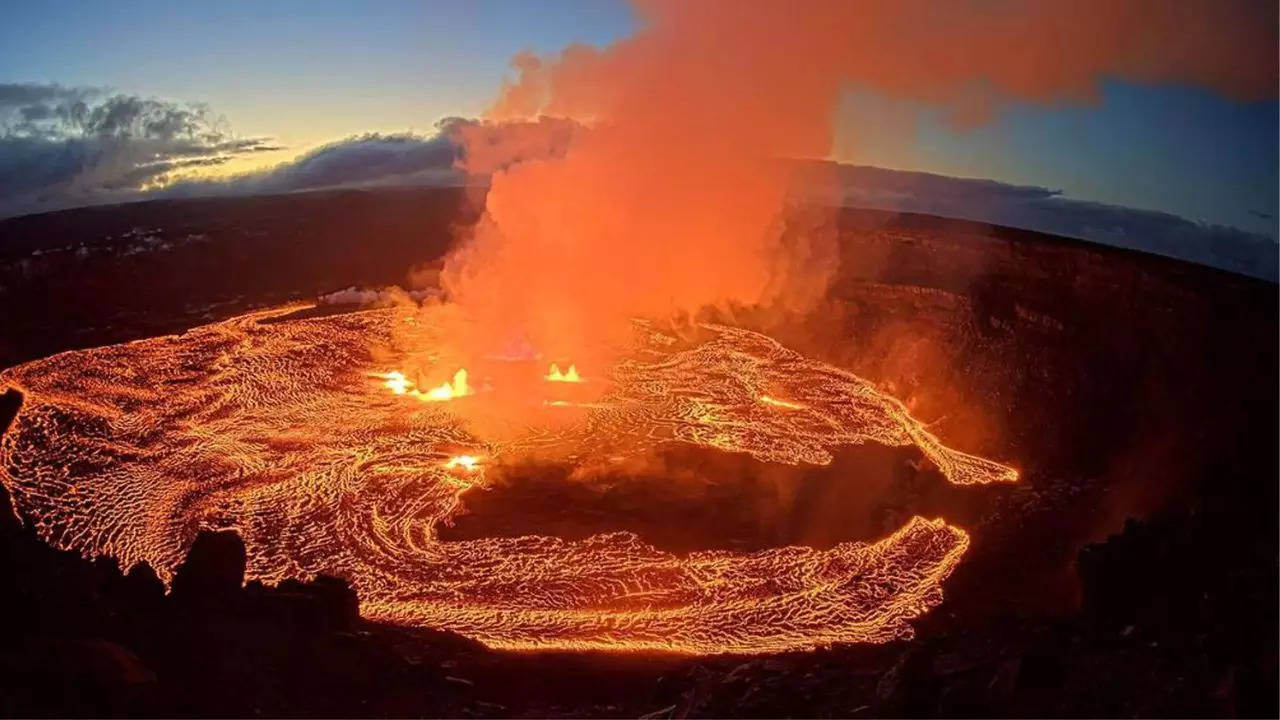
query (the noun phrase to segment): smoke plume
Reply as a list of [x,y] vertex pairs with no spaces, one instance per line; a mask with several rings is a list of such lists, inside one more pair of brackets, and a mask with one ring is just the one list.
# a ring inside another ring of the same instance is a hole
[[[833,270],[831,229],[818,224],[809,233],[784,232],[790,170],[777,158],[822,158],[830,152],[837,98],[848,84],[946,107],[957,124],[982,122],[1002,101],[1089,102],[1100,78],[1111,76],[1142,83],[1197,83],[1238,99],[1275,96],[1275,3],[1196,0],[1172,4],[1151,0],[1062,3],[977,0],[973,2],[808,0],[804,3],[646,0],[638,3],[642,26],[633,36],[604,49],[575,45],[547,58],[524,52],[512,61],[517,75],[504,86],[489,115],[491,122],[545,116],[572,118],[587,128],[573,134],[561,156],[515,164],[494,174],[485,215],[445,267],[445,288],[476,335],[467,339],[479,351],[525,340],[547,355],[566,357],[605,340],[632,315],[667,316],[725,302],[802,305],[821,293]],[[467,144],[467,153],[480,158],[484,149]]]

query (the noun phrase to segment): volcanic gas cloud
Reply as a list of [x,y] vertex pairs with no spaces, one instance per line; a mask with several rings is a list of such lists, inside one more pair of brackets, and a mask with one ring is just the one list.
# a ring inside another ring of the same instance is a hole
[[460,129],[468,169],[494,173],[484,218],[446,265],[444,285],[466,322],[452,334],[461,360],[521,342],[552,358],[579,358],[623,336],[630,316],[662,318],[729,302],[804,308],[821,295],[835,268],[832,228],[821,225],[799,232],[783,232],[790,174],[784,158],[826,158],[832,147],[834,114],[840,92],[851,85],[949,108],[957,122],[979,122],[1003,101],[1086,102],[1104,75],[1145,82],[1196,82],[1241,98],[1272,96],[1277,83],[1271,48],[1275,25],[1275,3],[1194,0],[1173,5],[1155,0],[1107,0],[1078,3],[805,0],[802,4],[705,0],[639,0],[641,31],[604,50],[577,44],[550,58],[524,53],[513,60],[518,77],[504,87],[489,115],[493,123],[542,115],[574,119],[583,131],[556,137],[556,157],[528,160],[527,124],[500,143],[490,127]]

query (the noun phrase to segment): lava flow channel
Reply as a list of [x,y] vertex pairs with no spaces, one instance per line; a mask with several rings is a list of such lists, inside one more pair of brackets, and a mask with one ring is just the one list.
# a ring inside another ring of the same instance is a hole
[[236,528],[247,543],[250,577],[269,582],[324,573],[348,578],[360,594],[362,614],[372,619],[454,630],[494,647],[761,653],[808,648],[839,642],[883,642],[911,635],[908,621],[940,602],[942,585],[969,545],[966,533],[941,521],[917,517],[878,543],[844,543],[827,550],[788,546],[756,552],[704,551],[680,556],[653,548],[632,532],[607,533],[573,541],[543,535],[442,542],[435,529],[462,511],[464,493],[485,483],[485,464],[548,443],[635,453],[668,443],[689,443],[786,463],[828,463],[836,446],[869,441],[919,446],[952,483],[1013,482],[1016,471],[946,447],[894,400],[850,373],[800,356],[761,334],[707,325],[708,340],[690,347],[641,324],[636,354],[613,369],[608,392],[582,412],[581,421],[498,443],[481,443],[450,408],[452,402],[421,402],[383,386],[391,368],[374,367],[368,347],[389,335],[396,311],[387,309],[307,319],[285,319],[292,307],[255,313],[172,336],[61,354],[6,370],[0,381],[25,393],[24,407],[0,443],[0,475],[22,512],[51,544],[91,555],[115,555],[125,567],[146,560],[168,579],[200,528]]

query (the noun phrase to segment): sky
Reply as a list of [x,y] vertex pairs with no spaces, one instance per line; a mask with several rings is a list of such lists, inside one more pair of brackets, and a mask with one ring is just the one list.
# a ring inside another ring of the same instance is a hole
[[268,135],[293,148],[303,148],[357,133],[430,129],[442,116],[477,116],[493,98],[514,54],[526,49],[549,53],[575,41],[604,45],[629,33],[635,21],[629,5],[611,0],[571,0],[444,2],[381,0],[374,2],[223,0],[213,3],[62,1],[15,3],[6,8],[0,32],[0,80],[108,87],[125,93],[210,103],[242,135]]
[[[988,123],[960,129],[926,108],[906,116],[907,132],[894,126],[904,109],[883,98],[852,89],[846,96],[835,155],[867,165],[1054,188],[1073,198],[1172,213],[1194,220],[1226,225],[1276,237],[1278,103],[1271,101],[1239,103],[1197,88],[1182,86],[1150,87],[1106,79],[1095,103],[1050,107],[1021,102],[1004,109]],[[860,144],[857,138],[870,132],[873,142]]]
[[[547,54],[576,41],[603,46],[631,34],[639,20],[621,0],[541,0],[537,2],[369,2],[224,0],[214,3],[59,1],[8,4],[0,24],[0,83],[55,83],[64,87],[104,88],[132,96],[207,103],[234,136],[270,140],[217,166],[220,173],[280,162],[342,138],[367,133],[430,132],[442,117],[480,115],[493,100],[516,52],[528,49]],[[1072,199],[1171,213],[1187,219],[1276,237],[1278,107],[1275,100],[1241,102],[1189,85],[1144,85],[1103,78],[1096,98],[1052,105],[1010,102],[982,124],[960,126],[928,107],[850,86],[836,111],[836,138],[830,157],[843,162],[1048,188]]]

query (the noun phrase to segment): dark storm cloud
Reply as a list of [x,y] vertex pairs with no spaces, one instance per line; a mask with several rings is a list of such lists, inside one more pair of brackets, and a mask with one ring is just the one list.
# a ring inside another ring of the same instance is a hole
[[857,207],[928,214],[1021,228],[1170,256],[1275,281],[1280,254],[1275,239],[1229,227],[1195,222],[1171,214],[1063,198],[1059,191],[1041,187],[1012,185],[998,182],[856,166],[838,166],[838,195],[832,198],[829,184],[821,196],[827,201]]
[[132,199],[147,186],[164,180],[175,169],[222,164],[237,156],[273,149],[271,143],[259,138],[237,138],[208,107],[106,92],[96,88],[69,88],[54,84],[0,83],[0,216]]

